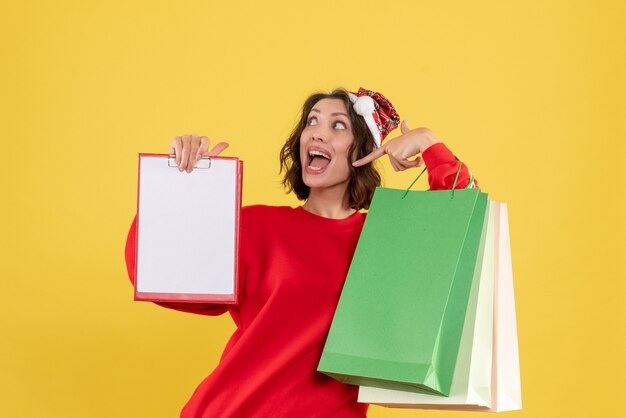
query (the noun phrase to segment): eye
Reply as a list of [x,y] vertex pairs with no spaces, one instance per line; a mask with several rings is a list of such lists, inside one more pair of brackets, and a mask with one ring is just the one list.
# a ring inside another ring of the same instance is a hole
[[345,123],[340,121],[336,121],[333,126],[336,129],[347,129]]
[[315,117],[311,117],[307,119],[306,125],[309,126],[316,125],[317,123],[317,118]]

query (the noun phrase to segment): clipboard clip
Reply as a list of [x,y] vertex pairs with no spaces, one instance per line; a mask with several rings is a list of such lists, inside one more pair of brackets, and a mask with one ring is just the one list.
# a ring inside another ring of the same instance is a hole
[[[211,168],[211,158],[209,157],[203,157],[195,163],[194,168],[199,169],[207,169]],[[178,168],[178,165],[176,161],[176,156],[172,154],[168,154],[168,167]]]

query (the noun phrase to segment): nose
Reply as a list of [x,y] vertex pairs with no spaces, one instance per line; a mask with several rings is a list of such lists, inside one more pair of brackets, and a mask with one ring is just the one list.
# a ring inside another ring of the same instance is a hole
[[313,141],[319,141],[323,143],[326,143],[328,139],[328,134],[325,129],[325,128],[319,125],[318,125],[314,131],[313,130],[312,135],[311,137]]

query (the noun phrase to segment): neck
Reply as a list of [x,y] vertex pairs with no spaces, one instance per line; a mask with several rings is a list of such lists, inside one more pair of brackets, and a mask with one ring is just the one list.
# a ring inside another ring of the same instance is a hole
[[348,197],[345,188],[343,190],[315,189],[311,189],[309,196],[303,207],[307,211],[322,217],[334,219],[346,219],[357,211],[348,205]]

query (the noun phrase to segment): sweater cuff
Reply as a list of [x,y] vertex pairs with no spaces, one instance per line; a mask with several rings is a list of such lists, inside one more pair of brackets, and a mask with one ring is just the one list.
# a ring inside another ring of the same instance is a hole
[[452,152],[447,148],[443,142],[439,142],[429,147],[422,153],[422,157],[428,169],[431,170],[436,167],[443,164],[452,164],[456,163],[456,159]]

